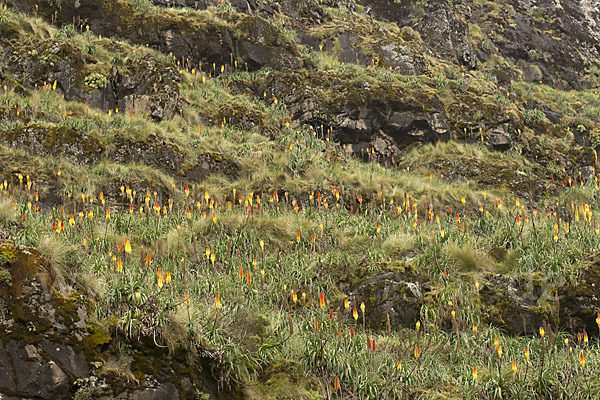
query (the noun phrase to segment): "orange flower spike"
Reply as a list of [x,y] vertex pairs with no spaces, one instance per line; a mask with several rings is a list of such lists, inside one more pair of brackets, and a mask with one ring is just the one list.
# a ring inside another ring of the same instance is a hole
[[191,213],[189,208],[186,208],[186,213],[187,219],[191,219]]
[[402,369],[402,365],[401,361],[398,361],[396,367],[397,371],[399,371],[399,373]]
[[242,281],[244,280],[244,271],[242,266],[240,263],[239,268],[239,272],[238,277],[239,275],[239,280]]
[[130,243],[130,239],[125,239],[124,244],[124,249],[127,254],[131,254],[132,252],[131,244]]
[[418,359],[420,355],[419,354],[419,349],[417,345],[414,350],[414,353],[415,359]]
[[110,220],[110,210],[108,207],[106,210],[106,219],[109,220]]
[[358,313],[356,308],[353,308],[353,317],[355,320],[356,322],[358,319]]
[[169,285],[170,284],[172,279],[171,274],[171,273],[169,270],[166,275],[166,281]]
[[344,301],[344,306],[347,311],[349,308],[349,301],[347,297]]
[[497,353],[499,358],[502,358],[502,354],[503,354],[502,350],[502,346],[498,346],[497,349]]
[[502,206],[502,204],[500,200],[498,200],[497,205],[498,209],[501,210]]
[[588,335],[587,332],[584,332],[584,343],[587,345],[589,341]]
[[340,386],[339,379],[336,375],[334,378],[334,391],[336,391],[336,393],[339,389],[340,391]]
[[295,305],[297,302],[297,292],[293,291],[292,294],[292,299]]
[[320,292],[320,296],[319,301],[320,303],[320,307],[323,308],[325,307],[325,303],[324,296],[323,292]]
[[477,381],[477,375],[478,377],[477,368],[475,367],[473,367],[472,372],[473,380],[476,381]]
[[190,302],[190,298],[188,294],[187,293],[183,296],[185,297],[186,306],[189,310]]
[[215,297],[215,305],[217,309],[220,309],[221,308],[220,295],[218,292]]
[[300,241],[300,232],[301,231],[297,230],[296,239],[297,243],[301,242]]
[[210,247],[207,247],[205,252],[207,260],[209,260],[210,254]]
[[315,317],[315,330],[318,331],[319,329],[319,322],[317,317]]
[[527,347],[525,350],[525,355],[527,363],[528,363],[530,359],[530,355],[529,350]]
[[246,279],[249,286],[250,286],[250,285],[252,281],[251,273],[250,269],[248,269],[246,275]]
[[579,359],[582,370],[584,369],[585,365],[585,360],[583,352],[581,352],[580,355]]
[[152,261],[151,259],[151,255],[150,252],[147,252],[146,257],[146,266],[150,266]]
[[517,371],[517,366],[516,361],[513,361],[512,364],[512,370],[514,375],[516,375]]
[[121,258],[118,258],[117,261],[117,272],[120,273],[122,272],[122,262]]

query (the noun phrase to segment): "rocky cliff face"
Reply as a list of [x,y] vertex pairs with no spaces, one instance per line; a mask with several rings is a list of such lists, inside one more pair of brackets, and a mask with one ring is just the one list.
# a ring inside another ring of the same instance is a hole
[[[201,392],[208,398],[216,398],[217,386],[209,371],[209,359],[205,373],[199,365],[190,366],[185,359],[185,354],[179,350],[157,349],[151,337],[125,342],[98,324],[92,316],[93,294],[78,291],[78,285],[57,275],[57,270],[35,249],[15,246],[3,240],[0,244],[0,305],[3,311],[0,315],[0,398],[9,400],[26,398],[43,399],[170,399],[195,398]],[[231,398],[236,395],[222,393],[220,398]]]
[[[127,1],[107,2],[63,1],[57,12],[51,3],[8,2],[21,10],[42,15],[59,26],[73,23],[104,37],[122,38],[173,55],[172,60],[164,61],[152,57],[132,58],[121,66],[102,70],[93,56],[60,41],[36,41],[23,48],[6,34],[2,53],[7,72],[25,86],[55,81],[68,99],[89,103],[106,111],[113,109],[148,112],[156,121],[168,118],[179,112],[184,101],[179,94],[177,68],[193,68],[214,75],[234,71],[275,70],[265,81],[253,84],[252,94],[259,98],[264,89],[283,100],[303,123],[333,128],[335,140],[346,145],[349,152],[357,155],[372,146],[381,157],[400,159],[402,151],[408,144],[469,137],[483,127],[486,145],[496,149],[506,149],[523,140],[517,133],[525,127],[537,134],[565,125],[564,115],[545,104],[522,97],[501,99],[518,82],[547,84],[557,89],[588,88],[597,84],[600,26],[598,6],[589,1],[532,1],[516,5],[484,1],[455,3],[444,0],[394,2],[365,0],[361,3],[338,3],[339,16],[324,13],[321,5],[303,1],[257,3],[241,1],[213,17],[188,11],[149,14]],[[349,74],[325,74],[315,69],[315,52],[317,48],[338,57],[338,63],[371,65],[395,74],[420,76],[398,88],[386,83],[393,76],[376,75],[374,80]],[[219,3],[179,1],[156,1],[154,5],[181,10],[186,6],[199,11]],[[536,109],[544,110],[546,126],[522,117]],[[85,85],[84,79],[100,72],[103,85]],[[269,20],[275,14],[282,16],[287,34]],[[394,23],[400,30],[386,29],[373,20]],[[45,54],[45,67],[39,67],[37,54]],[[459,86],[446,86],[453,79],[458,79]],[[359,5],[363,11],[352,13]]]

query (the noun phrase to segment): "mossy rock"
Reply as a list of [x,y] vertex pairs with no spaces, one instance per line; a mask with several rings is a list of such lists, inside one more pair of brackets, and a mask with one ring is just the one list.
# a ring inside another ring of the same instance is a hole
[[474,181],[482,187],[493,187],[506,189],[522,198],[537,201],[542,197],[554,193],[558,187],[550,181],[552,173],[542,166],[534,164],[529,165],[523,164],[515,160],[501,159],[482,159],[456,155],[445,155],[447,156],[434,158],[428,162],[429,168],[436,171],[441,178],[449,181],[464,180]]
[[479,293],[482,306],[482,312],[487,322],[505,329],[509,334],[535,334],[540,326],[544,326],[544,321],[552,322],[552,309],[545,307],[545,300],[547,283],[543,278],[533,276],[528,279],[524,277],[516,278],[503,275],[488,275],[484,279],[484,284]]
[[155,167],[173,175],[178,173],[181,169],[187,153],[178,146],[153,134],[142,140],[138,140],[121,136],[115,138],[111,144],[115,151],[109,156],[113,161],[126,164],[132,162]]
[[34,155],[41,156],[57,156],[62,157],[74,164],[81,165],[93,164],[98,162],[104,150],[104,146],[99,140],[92,136],[69,128],[60,126],[54,127],[44,127],[37,125],[29,125],[27,126],[13,129],[3,133],[1,141],[12,147],[24,149]]
[[196,162],[188,166],[184,165],[179,174],[184,176],[184,177],[193,181],[199,182],[207,178],[212,175],[221,175],[226,177],[231,180],[237,179],[241,173],[241,166],[236,161],[225,155],[213,152],[205,152],[197,155]]
[[243,391],[245,399],[252,400],[317,400],[323,398],[319,383],[313,379],[306,376],[302,371],[302,367],[298,363],[286,360],[269,365],[259,379],[259,383],[247,386]]

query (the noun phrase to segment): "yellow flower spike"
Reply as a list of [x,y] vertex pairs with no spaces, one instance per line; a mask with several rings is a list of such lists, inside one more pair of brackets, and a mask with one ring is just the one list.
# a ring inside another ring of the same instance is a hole
[[205,252],[206,256],[206,259],[209,260],[211,251],[210,252],[210,247],[207,247]]
[[297,294],[294,290],[292,293],[292,299],[295,305],[297,302]]
[[580,359],[580,363],[582,370],[583,370],[585,366],[585,360],[583,352],[583,350],[580,354],[579,361]]
[[324,296],[323,292],[320,292],[319,301],[320,307],[323,308],[325,307],[325,303]]
[[443,228],[440,228],[440,235],[442,239],[445,237],[445,233]]
[[498,339],[496,336],[494,339],[494,346],[497,347],[498,347],[499,344]]
[[420,331],[420,327],[421,325],[420,321],[417,321],[416,324],[416,331],[418,332]]
[[477,368],[475,367],[473,367],[472,372],[473,380],[476,381],[477,381],[477,375],[478,377]]
[[516,375],[517,371],[517,366],[516,361],[513,361],[512,364],[512,370],[514,375]]
[[402,365],[401,361],[398,361],[397,364],[396,368],[398,372],[399,370],[399,373],[402,369]]
[[349,301],[347,297],[344,301],[344,307],[347,311],[349,308]]
[[539,331],[541,338],[544,338],[545,334],[544,328],[540,326]]
[[136,300],[139,301],[140,301],[141,297],[141,296],[140,292],[136,292],[135,295]]
[[[358,319],[358,313],[356,308],[353,308],[353,317],[355,320],[356,322]],[[303,296],[304,298],[304,294],[303,292]]]
[[527,349],[526,347],[525,352],[526,361],[529,362],[530,358],[530,355],[528,347]]
[[503,355],[502,349],[502,348],[503,347],[499,346],[497,348],[497,353],[499,358],[502,358],[502,353]]
[[365,313],[365,306],[364,302],[361,302],[360,306],[362,314],[364,315]]

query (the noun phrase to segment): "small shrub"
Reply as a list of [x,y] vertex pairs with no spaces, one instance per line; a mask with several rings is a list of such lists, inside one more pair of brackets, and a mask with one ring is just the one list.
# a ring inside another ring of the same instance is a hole
[[[7,269],[0,269],[0,286],[3,285],[11,286],[12,282],[12,277],[10,273]],[[5,256],[0,255],[0,265],[3,263],[2,258],[3,256],[5,259]]]
[[84,83],[87,87],[97,89],[102,89],[106,87],[107,85],[107,80],[105,76],[101,74],[97,73],[92,73],[92,74],[88,76],[84,79]]

